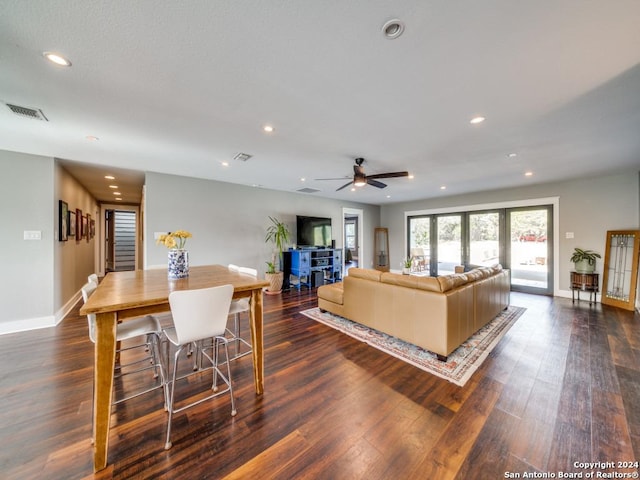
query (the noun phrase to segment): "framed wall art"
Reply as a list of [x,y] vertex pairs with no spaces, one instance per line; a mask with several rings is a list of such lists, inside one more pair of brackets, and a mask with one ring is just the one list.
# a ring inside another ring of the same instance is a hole
[[87,214],[86,217],[86,230],[84,233],[87,242],[88,244],[91,238],[90,229],[90,228],[92,220],[90,214]]
[[75,233],[76,241],[80,241],[82,237],[82,210],[80,209],[76,209],[76,228]]
[[76,229],[76,215],[75,211],[69,211],[68,235],[68,236],[73,237],[75,237]]
[[60,199],[59,201],[59,236],[58,234],[59,241],[68,241],[68,204]]

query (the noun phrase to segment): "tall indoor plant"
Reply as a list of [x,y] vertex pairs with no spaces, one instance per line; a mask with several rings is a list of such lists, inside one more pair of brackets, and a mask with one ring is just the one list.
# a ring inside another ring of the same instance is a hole
[[271,262],[267,262],[268,269],[265,275],[266,279],[270,281],[271,285],[267,288],[267,293],[279,293],[282,288],[284,274],[281,270],[282,260],[282,253],[289,240],[291,234],[286,224],[276,218],[269,216],[271,224],[267,229],[265,240],[267,243],[271,242],[274,246]]

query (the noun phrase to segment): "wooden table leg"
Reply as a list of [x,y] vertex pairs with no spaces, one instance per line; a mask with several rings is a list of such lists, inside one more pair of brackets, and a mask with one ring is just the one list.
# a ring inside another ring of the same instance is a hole
[[255,390],[257,395],[261,395],[264,390],[264,362],[263,339],[263,296],[262,289],[252,290],[250,305],[250,325],[253,354],[252,352]]
[[116,312],[97,314],[96,323],[96,339],[94,365],[94,394],[93,417],[94,439],[94,471],[96,472],[105,468],[107,464],[108,443],[110,418],[113,389],[114,367],[116,348]]

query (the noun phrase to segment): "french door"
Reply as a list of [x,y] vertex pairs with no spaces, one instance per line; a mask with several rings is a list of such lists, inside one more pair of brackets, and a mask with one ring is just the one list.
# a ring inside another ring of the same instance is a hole
[[[552,294],[552,206],[530,207],[428,215],[409,216],[407,225],[407,254],[417,259],[417,255],[424,255],[428,269],[413,269],[415,274],[438,276],[454,272],[455,266],[462,265],[467,269],[499,263],[511,270],[512,290],[543,294]],[[420,264],[414,260],[414,267]]]

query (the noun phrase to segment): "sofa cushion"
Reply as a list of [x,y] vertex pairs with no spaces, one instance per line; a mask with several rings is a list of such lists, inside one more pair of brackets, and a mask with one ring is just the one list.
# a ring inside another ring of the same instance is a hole
[[469,280],[466,274],[451,274],[447,275],[437,277],[437,279],[440,284],[442,292],[446,292],[462,285],[466,284]]
[[370,269],[366,269],[353,267],[348,270],[348,275],[352,276],[355,278],[361,278],[373,281],[380,281],[380,279],[382,272],[376,270]]
[[422,276],[406,275],[388,272],[381,275],[381,282],[384,283],[390,284],[423,290],[437,292],[441,292],[441,286],[436,277]]
[[335,283],[321,286],[318,288],[317,293],[318,297],[323,299],[337,304],[342,305],[344,296],[343,285],[342,283]]
[[474,269],[464,274],[468,277],[469,281],[476,281],[485,278],[485,274],[481,271],[477,269]]

